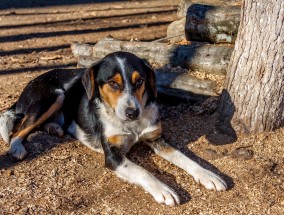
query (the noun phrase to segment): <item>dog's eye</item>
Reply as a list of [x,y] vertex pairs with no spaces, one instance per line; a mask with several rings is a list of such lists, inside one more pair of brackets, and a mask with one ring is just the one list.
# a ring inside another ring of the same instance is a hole
[[135,87],[139,88],[143,83],[145,81],[142,79],[138,79],[135,83]]
[[112,88],[114,89],[118,89],[119,88],[119,84],[113,80],[109,80],[111,81],[108,81],[108,85]]

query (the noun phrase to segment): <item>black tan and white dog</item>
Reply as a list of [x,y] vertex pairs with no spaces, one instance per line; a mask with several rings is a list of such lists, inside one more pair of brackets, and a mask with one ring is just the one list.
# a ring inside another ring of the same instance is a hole
[[108,55],[85,71],[81,69],[67,70],[52,70],[30,81],[23,91],[18,100],[11,108],[0,115],[0,133],[6,143],[10,143],[10,154],[17,159],[24,159],[26,151],[22,143],[26,136],[36,129],[43,129],[52,134],[63,135],[64,131],[72,135],[88,147],[105,155],[105,166],[114,171],[120,177],[131,183],[139,185],[152,195],[157,202],[169,205],[179,204],[180,200],[177,194],[165,184],[161,182],[150,173],[138,165],[130,161],[125,155],[133,144],[144,141],[161,157],[183,169],[197,181],[209,189],[220,191],[226,190],[227,186],[224,180],[213,172],[205,169],[179,151],[167,144],[163,138],[159,112],[156,102],[156,95],[155,76],[152,68],[143,60],[130,53],[124,52],[117,52]]

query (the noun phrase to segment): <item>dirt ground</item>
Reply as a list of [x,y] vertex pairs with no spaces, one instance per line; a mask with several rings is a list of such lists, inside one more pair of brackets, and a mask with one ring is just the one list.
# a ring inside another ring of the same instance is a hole
[[[218,99],[212,98],[201,105],[160,103],[161,107],[165,139],[204,166],[222,175],[229,185],[229,191],[219,193],[207,190],[198,184],[183,171],[156,156],[143,144],[135,146],[129,155],[130,159],[152,172],[155,176],[173,188],[181,196],[181,206],[171,207],[157,204],[151,196],[138,187],[125,183],[104,167],[104,157],[92,151],[69,136],[61,138],[51,136],[39,131],[31,134],[25,144],[29,155],[24,161],[16,162],[7,154],[8,146],[0,139],[0,214],[274,214],[284,214],[284,129],[247,136],[239,136],[237,141],[218,133],[214,126],[217,122],[215,110],[218,105]],[[2,0],[0,9],[0,112],[13,104],[28,81],[49,69],[60,67],[76,67],[76,60],[72,55],[69,45],[73,41],[94,43],[109,34],[118,39],[154,40],[165,36],[167,25],[177,19],[176,12],[178,1],[163,0],[139,1],[109,1],[105,3],[91,3],[85,0],[86,4],[68,4],[63,0],[61,5],[45,6],[58,1],[37,1],[45,2],[42,7],[35,1],[27,1],[18,8],[9,9],[16,1]]]

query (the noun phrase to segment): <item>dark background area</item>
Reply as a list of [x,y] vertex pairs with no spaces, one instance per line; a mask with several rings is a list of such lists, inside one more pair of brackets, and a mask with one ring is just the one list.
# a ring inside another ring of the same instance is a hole
[[5,9],[14,8],[30,8],[37,7],[56,6],[81,4],[96,3],[100,3],[119,2],[123,2],[123,0],[1,0],[0,3],[0,8],[1,10]]

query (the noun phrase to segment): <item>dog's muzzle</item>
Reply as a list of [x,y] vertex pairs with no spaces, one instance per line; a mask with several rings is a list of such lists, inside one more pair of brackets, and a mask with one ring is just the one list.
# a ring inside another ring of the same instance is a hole
[[133,120],[137,119],[140,113],[140,110],[138,109],[132,108],[128,108],[125,110],[125,114],[128,119]]

